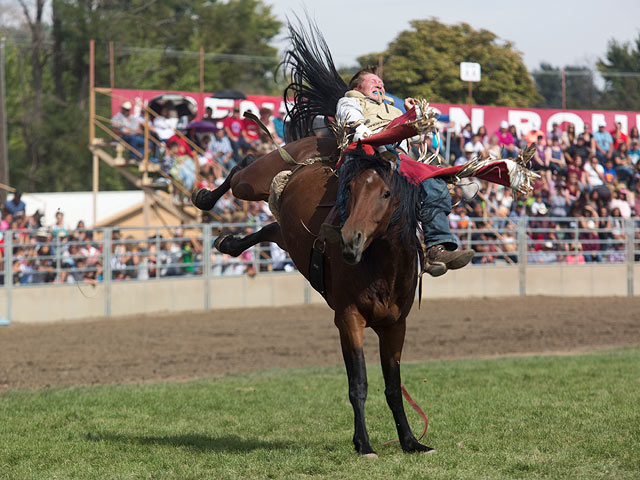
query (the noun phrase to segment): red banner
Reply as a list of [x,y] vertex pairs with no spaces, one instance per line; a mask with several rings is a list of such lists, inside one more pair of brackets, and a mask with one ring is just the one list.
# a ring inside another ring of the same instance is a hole
[[[457,131],[470,122],[474,133],[481,126],[486,126],[489,135],[497,130],[501,121],[505,120],[511,125],[515,125],[520,133],[524,135],[533,129],[539,129],[546,132],[551,131],[553,123],[560,125],[562,130],[566,130],[566,125],[573,123],[578,134],[584,131],[585,123],[589,123],[591,130],[597,130],[597,126],[603,122],[607,124],[607,130],[612,130],[616,122],[621,122],[623,132],[627,133],[632,126],[640,126],[640,112],[595,110],[574,110],[522,108],[448,104],[435,103],[429,105],[441,113],[449,115],[451,121],[455,123]],[[151,90],[134,90],[114,89],[112,99],[112,114],[118,113],[120,104],[127,100],[133,103],[135,111],[139,113],[142,105],[147,105],[151,100],[164,94],[180,94],[196,107],[196,119],[202,118],[206,107],[212,107],[214,118],[223,118],[237,103],[243,112],[248,109],[256,114],[261,107],[266,106],[276,112],[284,108],[283,98],[263,95],[247,95],[246,100],[237,101],[226,99],[211,98],[212,93],[174,92]]]

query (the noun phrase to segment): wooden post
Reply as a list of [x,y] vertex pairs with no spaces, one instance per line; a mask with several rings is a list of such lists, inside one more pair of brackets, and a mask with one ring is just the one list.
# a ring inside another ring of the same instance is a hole
[[[95,115],[96,111],[95,102],[95,40],[91,39],[90,42],[90,55],[89,62],[90,66],[89,79],[89,90],[90,94],[89,105],[89,145],[92,149],[95,142]],[[92,163],[93,172],[92,179],[93,201],[93,225],[97,224],[97,199],[99,187],[99,163],[97,155],[93,154]]]
[[93,145],[95,137],[95,67],[95,40],[91,39],[90,42],[90,56],[89,61],[90,65],[89,80],[90,95],[89,104],[89,144]]
[[204,93],[204,47],[200,45],[200,94]]
[[379,55],[378,60],[378,64],[377,73],[378,77],[382,79],[383,75],[383,59],[382,55]]
[[93,186],[93,206],[92,217],[93,221],[92,225],[96,225],[97,221],[97,198],[99,190],[99,160],[97,155],[93,154],[92,158],[93,172],[93,176],[92,180]]
[[110,75],[110,87],[113,91],[115,82],[114,67],[114,45],[113,41],[109,41],[109,53]]
[[472,83],[470,80],[468,83],[468,104],[471,105],[472,105],[473,102],[472,97]]
[[566,109],[566,77],[564,67],[561,71],[562,94],[562,110]]

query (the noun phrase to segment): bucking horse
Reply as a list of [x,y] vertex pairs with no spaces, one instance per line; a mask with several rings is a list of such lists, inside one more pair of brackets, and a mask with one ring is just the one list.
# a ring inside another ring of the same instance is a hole
[[[401,447],[406,452],[428,452],[433,449],[420,443],[411,430],[404,411],[400,367],[407,317],[414,302],[422,250],[416,233],[418,226],[416,207],[419,202],[419,186],[409,181],[365,142],[352,145],[344,159],[340,160],[341,138],[314,136],[313,123],[316,117],[333,118],[337,101],[348,89],[335,69],[328,47],[316,26],[310,22],[307,30],[289,25],[291,47],[286,54],[284,64],[291,72],[291,82],[284,92],[285,100],[294,99],[288,105],[287,145],[257,159],[248,159],[232,169],[224,182],[215,190],[196,190],[191,197],[195,206],[208,211],[230,189],[236,198],[251,201],[269,201],[278,220],[247,236],[220,235],[214,245],[221,252],[235,256],[259,242],[274,242],[287,251],[297,268],[323,296],[334,312],[334,321],[338,330],[348,378],[348,395],[354,411],[354,429],[353,442],[357,453],[364,456],[377,456],[371,445],[366,426],[364,408],[368,386],[363,344],[364,328],[369,327],[377,333],[387,403],[392,413]],[[474,168],[456,169],[447,175],[452,179],[482,171],[514,186],[512,176],[523,173],[511,164],[496,165],[476,162]],[[345,218],[335,212],[345,212]]]

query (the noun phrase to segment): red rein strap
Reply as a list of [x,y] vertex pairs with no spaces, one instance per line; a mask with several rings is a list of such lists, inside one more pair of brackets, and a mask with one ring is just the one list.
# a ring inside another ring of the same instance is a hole
[[[404,397],[411,406],[418,414],[422,418],[424,422],[424,428],[422,433],[418,439],[418,441],[422,439],[427,432],[428,424],[428,420],[426,415],[418,404],[414,401],[405,388],[403,384],[401,384],[402,393]],[[383,445],[394,443],[399,441],[399,439],[394,439],[383,443]]]

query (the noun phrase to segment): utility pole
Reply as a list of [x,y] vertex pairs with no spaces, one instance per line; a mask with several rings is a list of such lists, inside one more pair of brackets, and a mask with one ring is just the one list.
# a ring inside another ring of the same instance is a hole
[[[0,38],[0,183],[8,185],[10,181],[9,177],[8,158],[8,135],[7,126],[6,103],[6,91],[5,86],[6,82],[5,75],[5,51],[6,37]],[[6,198],[6,189],[0,189],[0,204],[4,205]]]

